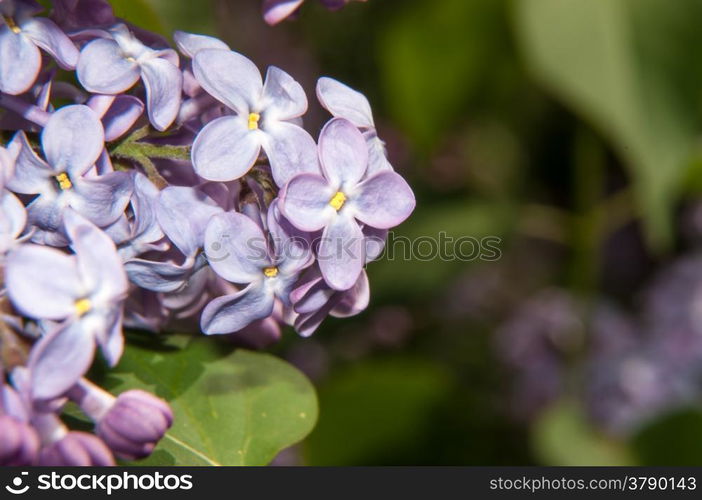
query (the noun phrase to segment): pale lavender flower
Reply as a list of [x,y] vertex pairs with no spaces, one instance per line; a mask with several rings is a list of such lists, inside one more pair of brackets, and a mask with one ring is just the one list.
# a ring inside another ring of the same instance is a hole
[[171,49],[154,50],[146,46],[133,35],[125,25],[119,24],[109,30],[110,38],[99,38],[89,43],[81,50],[77,65],[77,76],[80,82],[88,91],[103,94],[119,94],[131,88],[141,78],[146,89],[147,109],[150,122],[159,130],[164,130],[172,124],[176,117],[180,106],[182,82],[182,76],[178,66],[179,61],[177,53]]
[[289,294],[301,270],[311,264],[311,254],[303,248],[280,251],[285,244],[295,243],[277,231],[284,229],[273,221],[274,215],[272,209],[268,215],[268,226],[273,233],[272,244],[253,220],[243,214],[228,212],[214,216],[210,221],[205,232],[205,251],[211,268],[221,277],[230,282],[245,286],[238,292],[213,299],[204,309],[201,318],[201,329],[206,334],[220,334],[237,332],[254,321],[269,317],[272,313],[277,299],[289,305]]
[[193,60],[194,74],[201,86],[211,95],[235,112],[235,116],[223,116],[208,123],[199,133],[193,144],[192,158],[195,171],[203,178],[215,181],[230,181],[244,176],[257,160],[262,148],[266,152],[275,182],[281,187],[296,174],[306,172],[319,173],[314,140],[307,132],[291,121],[303,115],[307,108],[307,99],[303,89],[290,75],[275,67],[269,67],[264,84],[258,69],[249,59],[235,52],[218,49],[204,49],[198,51]]
[[393,170],[387,158],[385,143],[378,137],[370,104],[365,96],[359,92],[336,80],[328,77],[322,77],[317,81],[316,92],[319,101],[334,117],[347,119],[362,131],[367,143],[369,156],[367,176],[383,170]]
[[323,230],[318,256],[320,268],[326,282],[334,289],[343,290],[351,288],[357,281],[365,261],[365,243],[360,223],[378,229],[388,229],[398,225],[410,215],[415,205],[415,199],[411,189],[404,179],[393,171],[380,171],[362,181],[368,167],[368,153],[365,141],[360,131],[349,121],[337,118],[330,121],[321,132],[319,142],[319,155],[324,175],[310,174],[301,174],[293,178],[286,187],[281,197],[281,210],[287,219],[300,230],[307,231]]
[[41,68],[41,56],[39,48],[43,49],[53,57],[62,68],[74,69],[78,59],[78,51],[73,43],[54,22],[46,18],[33,16],[43,8],[32,0],[3,0],[0,4],[0,15],[3,22],[0,26],[0,92],[16,95],[27,91],[35,81]]
[[96,343],[100,345],[103,355],[111,366],[115,365],[122,354],[123,340],[121,328],[122,304],[127,292],[127,280],[120,259],[110,238],[95,226],[71,210],[65,213],[66,230],[75,254],[68,255],[55,249],[31,244],[22,245],[7,257],[6,278],[8,295],[17,309],[31,318],[63,322],[43,336],[32,349],[28,365],[31,375],[32,397],[41,400],[57,397],[73,385],[88,369],[92,361]]
[[66,240],[61,233],[63,214],[67,207],[71,207],[99,226],[106,226],[113,222],[124,212],[133,188],[131,176],[124,172],[113,172],[97,177],[84,175],[93,166],[104,147],[102,126],[96,115],[87,106],[74,105],[64,107],[52,114],[41,135],[42,149],[47,161],[43,160],[36,155],[23,132],[17,132],[10,146],[19,148],[14,176],[7,183],[8,188],[17,193],[38,195],[27,207],[30,224],[41,230],[34,234],[33,241],[43,241],[49,244],[64,245]]

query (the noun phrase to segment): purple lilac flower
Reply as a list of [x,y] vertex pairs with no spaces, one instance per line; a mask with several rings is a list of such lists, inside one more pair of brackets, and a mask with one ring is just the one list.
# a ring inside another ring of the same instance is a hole
[[388,160],[384,142],[378,137],[371,108],[367,99],[363,94],[332,78],[322,77],[317,81],[316,92],[319,101],[335,118],[345,118],[361,130],[367,143],[369,156],[367,176],[383,170],[393,170]]
[[195,170],[201,177],[215,181],[230,181],[244,176],[258,159],[261,148],[265,151],[276,183],[281,187],[296,174],[304,172],[318,173],[318,167],[314,140],[306,131],[292,121],[302,115],[307,110],[307,100],[303,89],[290,75],[275,67],[269,67],[264,84],[257,68],[249,59],[235,52],[218,49],[204,49],[197,52],[193,61],[194,74],[200,84],[208,93],[227,106],[236,115],[220,117],[207,124],[199,133],[193,144],[192,159]]
[[343,290],[349,289],[356,283],[365,261],[365,244],[360,223],[378,229],[388,229],[398,225],[410,215],[415,205],[415,199],[411,189],[403,178],[393,171],[382,171],[362,180],[368,167],[368,153],[365,141],[360,131],[349,121],[337,118],[330,121],[321,132],[319,140],[319,154],[323,175],[313,174],[301,174],[293,178],[286,187],[281,197],[281,210],[288,220],[299,229],[305,231],[323,230],[318,256],[320,268],[326,282],[334,289]]
[[[206,334],[219,334],[237,332],[254,321],[269,317],[273,311],[276,299],[288,305],[290,291],[294,285],[300,271],[311,263],[311,254],[307,252],[291,250],[282,251],[282,246],[291,240],[273,237],[273,244],[270,244],[260,227],[251,219],[245,215],[232,212],[227,212],[213,217],[207,226],[205,233],[205,248],[210,266],[219,276],[230,282],[245,286],[241,291],[214,299],[203,310],[201,321],[202,331]],[[272,210],[269,214],[269,221],[273,218]],[[269,229],[274,226],[274,222],[269,222]]]
[[77,65],[77,76],[80,82],[88,91],[103,94],[119,94],[129,89],[140,79],[145,83],[149,119],[157,130],[165,130],[176,118],[180,105],[182,82],[182,76],[178,66],[178,54],[172,49],[155,50],[146,46],[133,35],[125,25],[120,24],[111,28],[109,32],[110,38],[99,38],[89,43],[81,50]]
[[0,26],[0,92],[16,95],[27,91],[35,81],[41,68],[41,57],[39,46],[53,57],[62,68],[74,69],[78,59],[78,51],[73,43],[54,22],[46,18],[32,16],[42,10],[42,6],[31,0],[3,0],[0,4],[0,15],[4,22]]
[[7,291],[14,305],[25,315],[40,320],[61,321],[56,327],[45,334],[32,349],[28,365],[31,374],[32,396],[36,399],[49,399],[59,396],[74,384],[87,370],[92,362],[95,344],[99,345],[108,363],[113,367],[121,356],[123,345],[121,326],[122,304],[127,292],[127,279],[113,243],[107,235],[70,209],[65,215],[66,230],[75,254],[67,255],[55,249],[31,244],[22,245],[7,257],[6,275]]
[[61,233],[63,214],[69,206],[88,218],[99,227],[111,224],[123,213],[133,189],[131,176],[124,172],[114,172],[99,176],[86,175],[101,153],[104,146],[102,125],[92,110],[83,104],[64,107],[52,114],[41,135],[41,142],[46,162],[36,155],[23,132],[18,132],[10,145],[19,148],[14,175],[7,184],[8,188],[17,193],[38,195],[27,207],[30,224],[37,227],[33,240],[55,245],[65,245],[65,239]]

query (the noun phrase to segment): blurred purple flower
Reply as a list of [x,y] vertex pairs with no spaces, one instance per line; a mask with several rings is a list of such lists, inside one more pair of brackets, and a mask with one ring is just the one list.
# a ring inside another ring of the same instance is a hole
[[[264,0],[262,8],[264,19],[269,25],[274,25],[291,16],[300,8],[304,0]],[[353,0],[320,0],[325,7],[331,10],[338,10]],[[358,1],[367,1],[365,0],[355,0]]]

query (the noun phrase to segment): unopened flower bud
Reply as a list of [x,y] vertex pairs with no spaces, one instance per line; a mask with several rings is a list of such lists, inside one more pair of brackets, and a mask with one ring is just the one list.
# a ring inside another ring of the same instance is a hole
[[130,390],[119,395],[110,409],[99,421],[96,428],[96,432],[119,457],[126,459],[142,458],[148,456],[173,423],[173,415],[169,406],[166,402],[147,392],[139,390]]

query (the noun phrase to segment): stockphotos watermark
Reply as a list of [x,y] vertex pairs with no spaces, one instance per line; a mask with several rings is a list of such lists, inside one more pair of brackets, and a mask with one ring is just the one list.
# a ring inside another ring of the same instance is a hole
[[314,251],[318,260],[335,260],[356,259],[366,256],[373,256],[371,260],[386,259],[391,261],[401,260],[427,262],[436,260],[468,262],[477,261],[496,261],[502,257],[502,239],[497,236],[488,236],[478,237],[467,235],[456,237],[442,231],[435,235],[427,235],[416,237],[398,235],[391,231],[386,235],[366,234],[360,241],[356,238],[331,238],[320,235],[315,237],[291,236],[284,238],[251,238],[243,242],[237,241],[237,235],[223,233],[205,248],[205,254],[208,260],[215,262],[227,260],[231,257],[233,252],[248,260],[261,261],[268,259],[270,249],[275,249],[275,260],[300,259]]
[[159,472],[140,474],[133,474],[125,471],[121,473],[101,474],[77,474],[53,472],[36,476],[36,484],[29,485],[29,472],[22,472],[11,481],[5,488],[9,493],[16,495],[22,495],[33,489],[55,491],[64,490],[103,491],[110,495],[115,491],[128,490],[140,491],[157,490],[189,490],[193,488],[193,479],[191,474],[163,474]]

